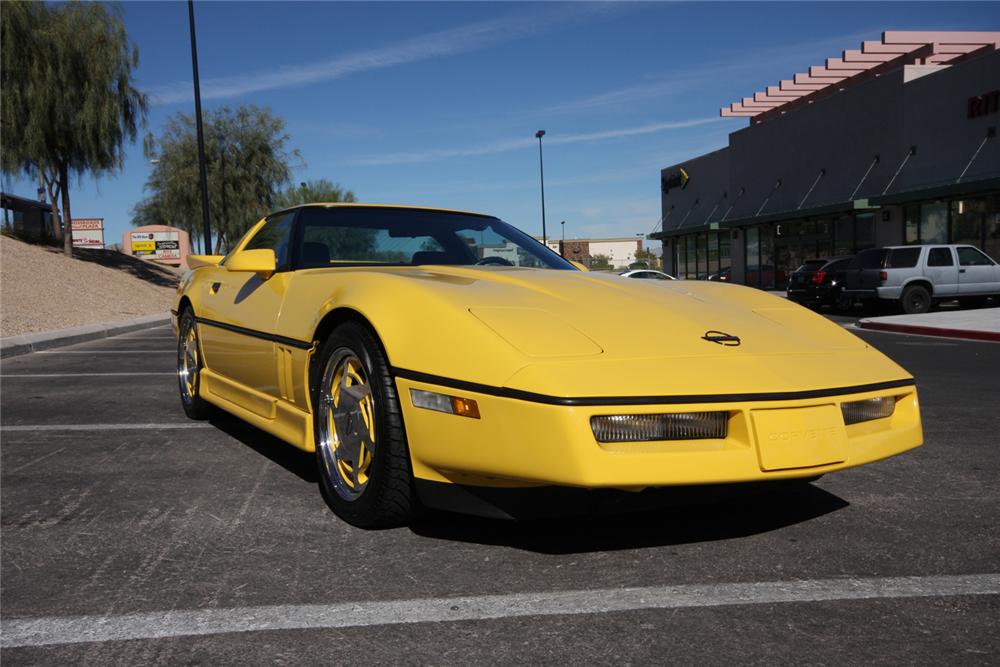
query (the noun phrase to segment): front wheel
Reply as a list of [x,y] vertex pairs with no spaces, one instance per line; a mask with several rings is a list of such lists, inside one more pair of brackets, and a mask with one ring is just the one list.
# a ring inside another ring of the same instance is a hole
[[369,330],[359,323],[349,322],[336,328],[319,349],[313,407],[316,454],[321,490],[326,501],[338,516],[356,526],[368,528],[385,527],[404,523],[411,517],[412,497],[412,476],[401,411],[395,385],[379,342]]
[[901,299],[901,306],[905,314],[920,314],[928,312],[931,306],[931,295],[927,289],[918,285],[914,285],[906,288],[903,292]]
[[200,382],[201,372],[204,366],[199,341],[197,325],[193,312],[189,309],[185,309],[180,318],[177,357],[177,373],[182,406],[187,416],[192,419],[201,420],[208,419],[212,414],[212,406],[200,397]]

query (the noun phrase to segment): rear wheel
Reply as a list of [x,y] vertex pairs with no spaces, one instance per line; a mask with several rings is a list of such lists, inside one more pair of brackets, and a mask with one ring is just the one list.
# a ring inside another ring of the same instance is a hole
[[901,300],[901,305],[904,312],[908,314],[920,314],[928,312],[931,306],[931,295],[927,289],[918,285],[914,285],[906,288],[903,292]]
[[212,414],[212,406],[199,396],[201,371],[204,366],[199,339],[197,325],[193,312],[188,308],[183,311],[180,318],[177,357],[177,373],[182,406],[187,416],[192,419],[203,420],[209,418]]
[[314,427],[317,461],[321,490],[326,501],[337,515],[353,525],[369,528],[384,527],[404,523],[410,518],[412,503],[412,477],[403,421],[395,386],[379,342],[364,325],[348,322],[336,328],[319,350],[314,397]]

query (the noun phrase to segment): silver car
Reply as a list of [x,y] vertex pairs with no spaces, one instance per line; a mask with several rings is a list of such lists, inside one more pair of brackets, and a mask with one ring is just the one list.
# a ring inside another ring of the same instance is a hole
[[859,252],[846,271],[846,284],[841,294],[842,302],[866,301],[871,302],[879,300],[899,303],[905,313],[925,313],[937,301],[957,299],[965,305],[979,305],[991,296],[1000,297],[1000,264],[975,247],[967,245],[912,245],[870,249]]

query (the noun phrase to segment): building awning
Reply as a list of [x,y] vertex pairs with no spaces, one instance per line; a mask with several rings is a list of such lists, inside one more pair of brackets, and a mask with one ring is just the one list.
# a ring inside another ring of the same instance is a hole
[[951,183],[930,187],[924,187],[873,197],[869,201],[878,206],[899,204],[922,200],[942,199],[993,191],[1000,192],[1000,177]]
[[875,210],[880,207],[868,199],[858,199],[852,201],[791,210],[759,216],[751,216],[710,223],[706,224],[650,234],[649,239],[658,240],[692,233],[710,231],[751,225],[819,217],[863,211]]
[[881,41],[864,41],[859,50],[844,50],[840,58],[828,58],[823,65],[809,67],[806,72],[795,74],[791,79],[781,80],[777,86],[768,86],[763,90],[721,109],[719,114],[724,117],[751,117],[759,120],[779,114],[797,106],[810,103],[818,97],[835,92],[908,64],[949,65],[1000,48],[1000,32],[887,31],[882,34]]

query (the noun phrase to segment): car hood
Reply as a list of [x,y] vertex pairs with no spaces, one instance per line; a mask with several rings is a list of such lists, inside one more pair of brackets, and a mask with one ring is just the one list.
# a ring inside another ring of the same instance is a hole
[[[435,345],[403,345],[422,352],[393,360],[400,367],[462,380],[560,396],[663,395],[678,393],[720,393],[720,382],[726,393],[779,391],[860,385],[910,377],[904,370],[839,325],[786,299],[744,286],[706,281],[646,281],[593,272],[524,269],[515,267],[473,267],[427,266],[363,271],[391,274],[400,294],[419,292],[429,318],[448,310],[448,326],[434,329],[434,338],[457,352],[452,355],[428,353]],[[481,341],[488,331],[501,346],[468,346],[462,338]],[[733,337],[721,343],[709,339],[724,336]]]

